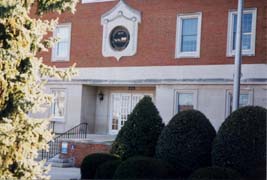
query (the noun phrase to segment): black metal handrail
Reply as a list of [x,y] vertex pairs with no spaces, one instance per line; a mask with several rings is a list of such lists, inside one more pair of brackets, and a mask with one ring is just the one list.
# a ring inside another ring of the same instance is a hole
[[47,152],[44,150],[42,150],[41,155],[41,159],[49,159],[60,153],[60,149],[59,145],[60,145],[62,139],[86,139],[87,133],[87,128],[88,124],[86,123],[80,123],[80,124],[61,134],[54,138],[52,141],[48,142],[49,147],[49,151]]

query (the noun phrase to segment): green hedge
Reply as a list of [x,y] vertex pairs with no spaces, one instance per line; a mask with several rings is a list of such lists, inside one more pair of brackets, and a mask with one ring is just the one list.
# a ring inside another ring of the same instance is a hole
[[212,154],[213,159],[213,163],[215,166],[228,167],[236,170],[240,172],[242,176],[250,177],[254,179],[265,179],[266,169],[266,118],[267,110],[261,107],[247,106],[236,111],[231,114],[225,121],[220,128],[214,142]]
[[116,156],[110,154],[100,153],[94,153],[96,154],[91,154],[85,157],[82,162],[80,170],[81,170],[81,179],[93,179],[95,176],[96,171],[99,166],[104,163],[108,161],[114,160],[118,160],[119,158]]
[[189,176],[192,172],[199,168],[211,165],[211,152],[212,142],[216,134],[215,130],[208,119],[201,112],[194,110],[187,110],[179,113],[173,117],[169,123],[163,130],[159,138],[158,143],[156,149],[156,158],[166,161],[173,165],[181,176],[185,177]]
[[191,174],[189,180],[241,180],[241,178],[240,174],[236,171],[231,169],[218,167],[207,167],[205,168],[201,168],[197,170]]
[[159,136],[164,125],[158,111],[153,103],[151,98],[149,96],[145,96],[136,106],[133,111],[129,116],[125,124],[120,131],[112,145],[111,153],[120,156],[124,160],[132,156],[138,155],[143,156],[153,157],[155,152],[155,147]]
[[171,179],[175,177],[175,172],[172,166],[167,163],[163,161],[147,157],[131,157],[125,161],[121,163],[121,164],[117,169],[114,175],[113,179]]
[[108,161],[102,164],[97,168],[95,176],[95,179],[112,179],[116,170],[118,167],[122,162],[121,160],[111,160],[113,161]]

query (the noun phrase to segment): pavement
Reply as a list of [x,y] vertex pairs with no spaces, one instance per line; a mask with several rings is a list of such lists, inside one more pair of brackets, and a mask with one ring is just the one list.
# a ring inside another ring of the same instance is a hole
[[51,169],[49,173],[47,174],[50,175],[51,179],[52,180],[79,180],[81,176],[80,175],[80,168],[72,168],[74,167],[68,168],[63,168],[55,167],[51,167]]

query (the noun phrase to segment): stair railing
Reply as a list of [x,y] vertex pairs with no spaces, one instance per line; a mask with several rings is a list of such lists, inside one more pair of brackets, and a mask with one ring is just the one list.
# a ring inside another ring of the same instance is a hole
[[49,151],[47,152],[44,150],[42,150],[41,155],[41,159],[47,159],[47,160],[51,158],[60,153],[60,148],[59,146],[63,138],[64,139],[86,139],[87,135],[87,131],[88,125],[87,123],[80,123],[80,124],[61,134],[55,137],[52,141],[48,142],[49,147]]

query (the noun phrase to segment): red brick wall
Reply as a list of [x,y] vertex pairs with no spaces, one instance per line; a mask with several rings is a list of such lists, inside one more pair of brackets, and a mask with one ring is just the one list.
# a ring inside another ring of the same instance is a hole
[[[103,144],[97,144],[93,143],[89,144],[90,143],[72,142],[68,142],[68,153],[66,154],[60,154],[60,157],[63,158],[67,158],[74,157],[75,161],[75,167],[80,167],[81,164],[85,156],[86,156],[93,153],[109,153],[110,149],[111,149],[111,145]],[[74,145],[74,150],[71,150],[71,145]],[[61,149],[61,144],[60,147]]]
[[[174,65],[195,65],[218,64],[231,64],[235,61],[233,57],[226,57],[228,15],[229,9],[236,9],[237,5],[237,0],[125,0],[128,4],[142,12],[142,21],[139,27],[137,55],[130,57],[124,57],[118,62],[113,58],[106,58],[102,56],[102,27],[100,23],[101,15],[108,11],[116,5],[117,1],[97,3],[78,4],[76,14],[65,13],[60,16],[60,23],[68,22],[72,22],[71,57],[70,62],[60,63],[53,63],[58,67],[63,67],[71,65],[76,62],[78,67],[104,67],[127,66],[151,66]],[[178,13],[189,13],[192,12],[202,12],[201,54],[200,58],[186,59],[175,59],[176,18]],[[257,7],[257,22],[256,45],[256,56],[243,58],[243,63],[267,63],[267,44],[266,29],[267,23],[266,19],[267,15],[266,10],[267,4],[267,0],[245,0],[245,8]],[[41,54],[47,64],[51,64],[51,52]],[[50,14],[43,17],[52,18],[57,16],[57,14]]]

